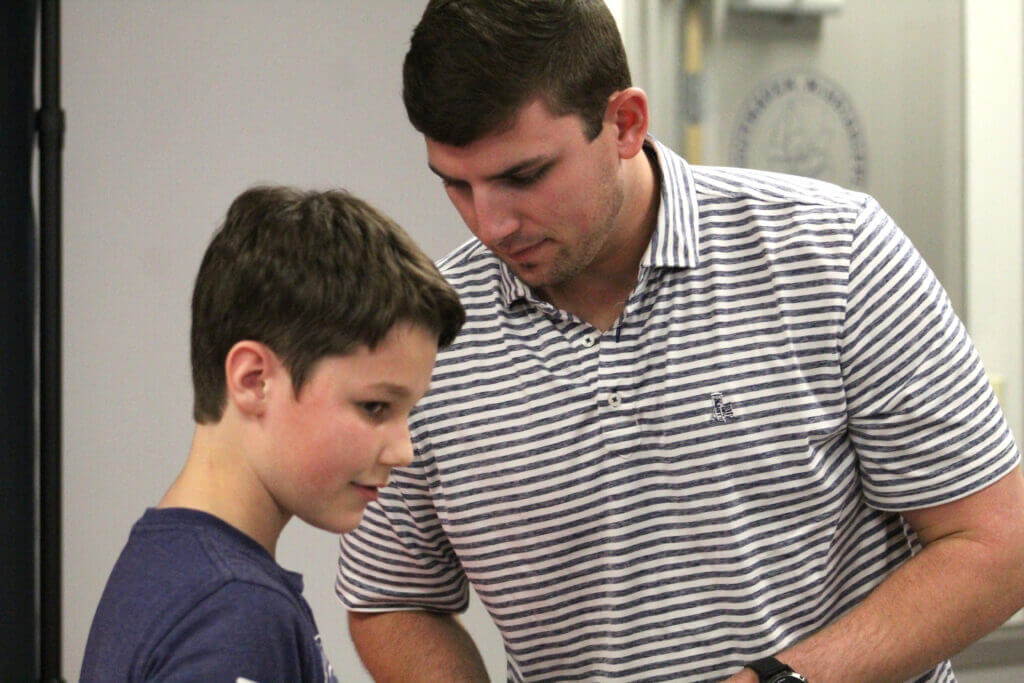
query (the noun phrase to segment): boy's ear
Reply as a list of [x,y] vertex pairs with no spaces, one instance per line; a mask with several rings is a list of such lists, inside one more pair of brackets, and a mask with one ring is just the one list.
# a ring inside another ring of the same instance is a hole
[[277,371],[279,362],[275,354],[264,344],[249,340],[243,340],[235,344],[229,351],[225,360],[225,368],[227,399],[232,403],[244,414],[252,416],[260,416],[265,412],[270,381]]
[[648,131],[649,121],[648,101],[646,94],[642,89],[635,87],[630,87],[614,93],[609,97],[604,119],[616,127],[617,143],[620,157],[625,159],[633,157],[641,151]]

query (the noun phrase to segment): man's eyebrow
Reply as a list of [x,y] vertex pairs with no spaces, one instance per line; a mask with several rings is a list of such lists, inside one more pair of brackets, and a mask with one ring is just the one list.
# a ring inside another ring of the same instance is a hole
[[435,174],[440,177],[443,181],[448,182],[455,182],[456,179],[450,177],[443,173],[431,164],[428,161],[428,168]]
[[[514,177],[524,171],[532,169],[536,167],[549,164],[554,162],[553,158],[543,155],[539,155],[534,157],[524,160],[508,168],[486,177],[485,179],[489,181],[504,180]],[[428,168],[445,182],[452,183],[462,182],[461,179],[451,177],[445,174],[428,162]]]
[[498,180],[503,180],[511,178],[521,174],[525,171],[534,169],[537,167],[551,163],[553,161],[550,157],[539,155],[532,158],[524,160],[500,172],[486,178],[491,181]]

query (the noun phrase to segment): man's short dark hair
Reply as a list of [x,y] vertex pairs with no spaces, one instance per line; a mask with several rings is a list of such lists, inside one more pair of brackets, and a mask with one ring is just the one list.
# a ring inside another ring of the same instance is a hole
[[621,35],[610,12],[602,0],[431,0],[413,33],[403,68],[403,97],[411,124],[427,137],[445,144],[464,146],[511,124],[518,109],[540,97],[555,116],[578,114],[583,120],[588,140],[599,135],[609,95],[632,85]]
[[194,419],[199,423],[219,422],[226,404],[225,359],[232,346],[243,339],[265,343],[282,361],[289,372],[297,396],[313,367],[324,356],[348,354],[363,345],[374,348],[399,321],[417,324],[437,334],[439,346],[450,345],[466,318],[458,297],[426,255],[395,222],[365,202],[342,190],[305,191],[284,187],[254,187],[236,198],[206,251],[196,279],[192,302],[191,352],[194,393]]

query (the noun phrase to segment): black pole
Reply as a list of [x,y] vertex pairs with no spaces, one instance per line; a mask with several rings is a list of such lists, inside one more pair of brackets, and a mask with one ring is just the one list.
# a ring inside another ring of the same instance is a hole
[[61,634],[61,526],[62,516],[61,493],[61,395],[62,383],[61,362],[61,285],[62,152],[65,124],[60,102],[60,0],[41,0],[41,107],[37,114],[40,151],[40,395],[40,612],[40,680],[45,682],[62,681],[61,672],[62,643]]
[[38,257],[32,189],[36,66],[39,8],[36,0],[0,3],[0,193],[0,397],[0,526],[4,538],[0,552],[0,681],[32,681],[38,673],[38,585],[37,408],[36,400],[37,360],[36,334]]

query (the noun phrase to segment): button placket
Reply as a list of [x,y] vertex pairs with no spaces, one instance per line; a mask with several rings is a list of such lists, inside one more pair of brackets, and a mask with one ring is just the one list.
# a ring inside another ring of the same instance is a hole
[[596,396],[598,417],[605,451],[613,456],[623,458],[629,457],[632,452],[630,447],[625,446],[636,432],[637,422],[631,402],[633,398],[633,390],[630,380],[622,374],[624,360],[621,356],[621,343],[616,337],[616,329],[608,332],[596,339],[598,367],[597,388]]

